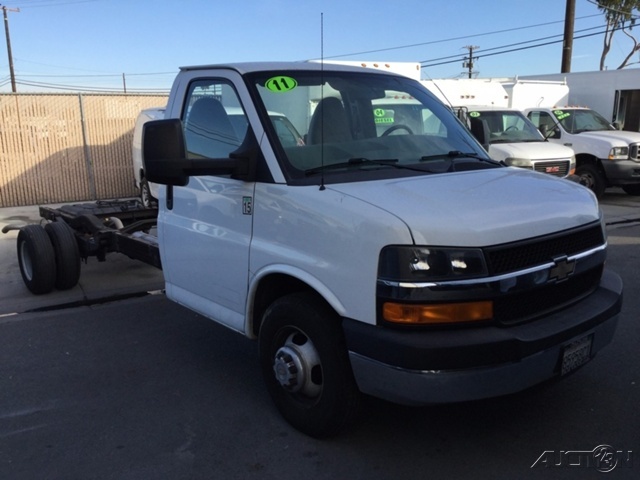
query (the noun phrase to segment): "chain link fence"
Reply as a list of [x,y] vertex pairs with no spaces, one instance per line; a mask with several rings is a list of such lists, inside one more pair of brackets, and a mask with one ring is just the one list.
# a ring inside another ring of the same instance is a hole
[[130,197],[138,195],[133,183],[132,152],[133,127],[138,113],[145,108],[165,106],[167,95],[23,94],[0,94],[0,207],[18,206]]

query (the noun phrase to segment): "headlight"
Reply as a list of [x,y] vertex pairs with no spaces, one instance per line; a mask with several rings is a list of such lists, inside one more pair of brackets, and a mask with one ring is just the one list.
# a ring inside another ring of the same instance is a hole
[[623,160],[628,158],[629,154],[629,149],[626,145],[625,147],[613,147],[610,152],[609,155],[609,160]]
[[569,175],[573,175],[575,174],[576,166],[576,160],[575,155],[573,155],[570,160],[570,164],[569,168],[568,177]]
[[505,163],[510,166],[522,168],[532,168],[532,164],[530,159],[524,158],[508,157],[505,159]]
[[428,301],[409,301],[401,292],[403,282],[413,284],[469,279],[488,276],[488,271],[482,250],[477,248],[452,248],[416,246],[388,246],[381,251],[378,272],[379,284],[387,282],[395,284],[401,290],[384,295],[379,299],[381,309],[379,314],[382,320],[394,324],[419,326],[424,325],[438,325],[463,324],[487,321],[493,319],[493,302],[489,300],[461,299],[432,302]]
[[380,255],[379,270],[379,278],[393,281],[420,282],[458,280],[482,277],[487,275],[487,268],[482,250],[474,248],[452,248],[408,246],[388,246],[383,249]]

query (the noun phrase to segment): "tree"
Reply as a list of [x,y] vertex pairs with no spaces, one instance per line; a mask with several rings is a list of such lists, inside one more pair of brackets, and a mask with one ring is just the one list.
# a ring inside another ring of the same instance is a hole
[[598,9],[605,14],[606,26],[603,44],[603,49],[600,61],[600,70],[605,70],[605,60],[610,49],[613,36],[616,31],[620,30],[633,41],[633,46],[628,54],[616,69],[622,69],[627,66],[634,53],[640,51],[640,45],[636,39],[629,33],[635,24],[640,8],[640,0],[597,0]]

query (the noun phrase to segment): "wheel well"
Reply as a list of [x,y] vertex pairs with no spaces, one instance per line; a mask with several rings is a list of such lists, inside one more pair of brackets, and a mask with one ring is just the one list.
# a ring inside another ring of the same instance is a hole
[[597,169],[606,179],[606,174],[602,165],[599,159],[592,155],[586,154],[577,154],[576,157],[576,169],[584,165],[591,165],[597,168]]
[[252,327],[252,333],[256,336],[258,335],[263,315],[266,310],[276,299],[289,294],[306,291],[315,291],[308,284],[296,278],[283,274],[272,274],[260,280],[254,297],[251,317]]

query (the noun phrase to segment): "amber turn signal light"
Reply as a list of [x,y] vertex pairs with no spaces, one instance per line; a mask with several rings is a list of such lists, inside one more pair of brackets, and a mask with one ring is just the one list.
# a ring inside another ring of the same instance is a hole
[[461,323],[489,320],[493,318],[493,302],[489,301],[480,301],[478,302],[452,303],[440,304],[416,305],[387,302],[383,304],[383,318],[388,322],[411,325],[427,325]]

